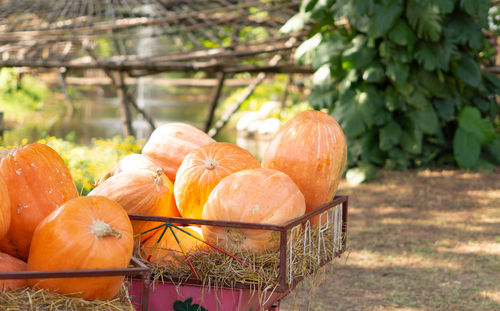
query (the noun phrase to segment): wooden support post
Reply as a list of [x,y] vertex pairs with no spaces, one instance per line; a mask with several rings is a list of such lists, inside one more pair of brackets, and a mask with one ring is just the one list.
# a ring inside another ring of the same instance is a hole
[[119,73],[119,86],[117,91],[120,102],[120,110],[122,123],[123,133],[125,137],[131,136],[135,136],[133,127],[132,126],[132,120],[131,113],[129,105],[129,102],[126,97],[127,92],[127,88],[125,83],[124,74],[121,70]]
[[213,120],[214,114],[217,107],[221,92],[222,89],[224,84],[225,78],[225,73],[223,72],[218,72],[217,75],[217,84],[214,90],[207,117],[205,124],[205,128],[204,129],[207,133],[209,129]]
[[74,112],[74,106],[68,92],[67,88],[66,79],[67,73],[67,69],[63,67],[58,70],[59,81],[61,89],[65,96],[66,102],[67,111],[66,112],[66,117],[69,118],[73,116]]
[[283,117],[285,112],[287,99],[288,98],[289,90],[293,82],[293,78],[292,74],[288,74],[286,77],[285,87],[282,95],[281,102],[280,113],[281,117]]
[[[266,72],[260,72],[257,76],[248,86],[245,90],[242,95],[235,104],[228,109],[221,118],[215,125],[216,126],[209,130],[207,134],[213,138],[227,123],[233,114],[240,108],[244,101],[250,97],[253,93],[256,87],[262,83],[266,76]],[[278,54],[273,57],[269,62],[269,66],[274,66],[281,60],[282,56]]]

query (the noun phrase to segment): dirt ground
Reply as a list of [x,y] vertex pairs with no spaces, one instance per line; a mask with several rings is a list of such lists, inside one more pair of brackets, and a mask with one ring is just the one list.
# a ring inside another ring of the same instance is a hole
[[280,311],[303,310],[325,311],[329,310],[500,310],[500,171],[493,173],[474,173],[455,170],[415,170],[404,172],[382,171],[376,181],[358,186],[350,186],[344,181],[340,186],[338,194],[349,195],[349,210],[347,244],[348,250],[342,257],[327,267],[319,287],[311,286],[310,282],[305,282],[282,302]]

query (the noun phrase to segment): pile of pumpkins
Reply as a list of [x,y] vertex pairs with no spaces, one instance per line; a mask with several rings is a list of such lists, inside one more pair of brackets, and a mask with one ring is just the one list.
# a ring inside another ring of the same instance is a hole
[[[269,234],[260,230],[239,229],[238,234],[230,234],[221,226],[189,226],[182,229],[198,239],[182,234],[173,235],[170,230],[156,229],[160,223],[129,220],[128,214],[141,214],[145,215],[245,222],[279,225],[313,210],[332,200],[345,167],[347,154],[345,137],[338,123],[328,114],[317,111],[304,111],[288,121],[276,134],[265,153],[261,163],[247,151],[234,144],[216,141],[193,126],[182,123],[168,123],[157,128],[151,135],[140,154],[131,154],[124,157],[87,196],[79,196],[69,171],[60,156],[48,146],[36,143],[11,149],[0,150],[0,271],[98,269],[127,267],[132,256],[135,236],[144,258],[160,264],[184,259],[175,254],[179,251],[178,238],[185,252],[203,245],[203,240],[230,249],[243,249],[251,252],[262,253],[279,247]],[[66,294],[78,293],[84,299],[112,299],[120,291],[123,276],[100,278],[39,279],[21,280],[0,280],[0,291],[30,286]]]

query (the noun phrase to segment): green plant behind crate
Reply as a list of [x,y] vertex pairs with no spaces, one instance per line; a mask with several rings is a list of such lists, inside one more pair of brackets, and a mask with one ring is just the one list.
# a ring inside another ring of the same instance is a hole
[[373,167],[386,167],[400,169],[429,165],[458,165],[463,168],[493,170],[500,162],[500,145],[498,105],[494,95],[500,93],[500,79],[482,69],[479,60],[483,51],[492,47],[481,31],[488,26],[489,1],[475,0],[340,0],[304,0],[300,12],[285,24],[282,30],[288,32],[300,29],[307,23],[313,23],[308,39],[299,47],[296,56],[299,62],[311,64],[315,70],[309,102],[317,109],[328,109],[344,129],[349,144],[349,166],[373,171]]

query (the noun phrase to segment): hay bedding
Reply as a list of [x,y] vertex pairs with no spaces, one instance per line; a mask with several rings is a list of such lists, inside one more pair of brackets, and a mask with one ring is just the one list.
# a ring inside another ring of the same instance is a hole
[[75,297],[71,297],[64,295],[53,293],[40,289],[27,288],[11,291],[0,291],[0,310],[3,311],[62,311],[79,311],[83,310],[87,311],[111,311],[122,310],[131,311],[135,310],[132,305],[127,290],[124,285],[118,296],[111,300],[107,301],[103,301],[97,300],[91,301]]

